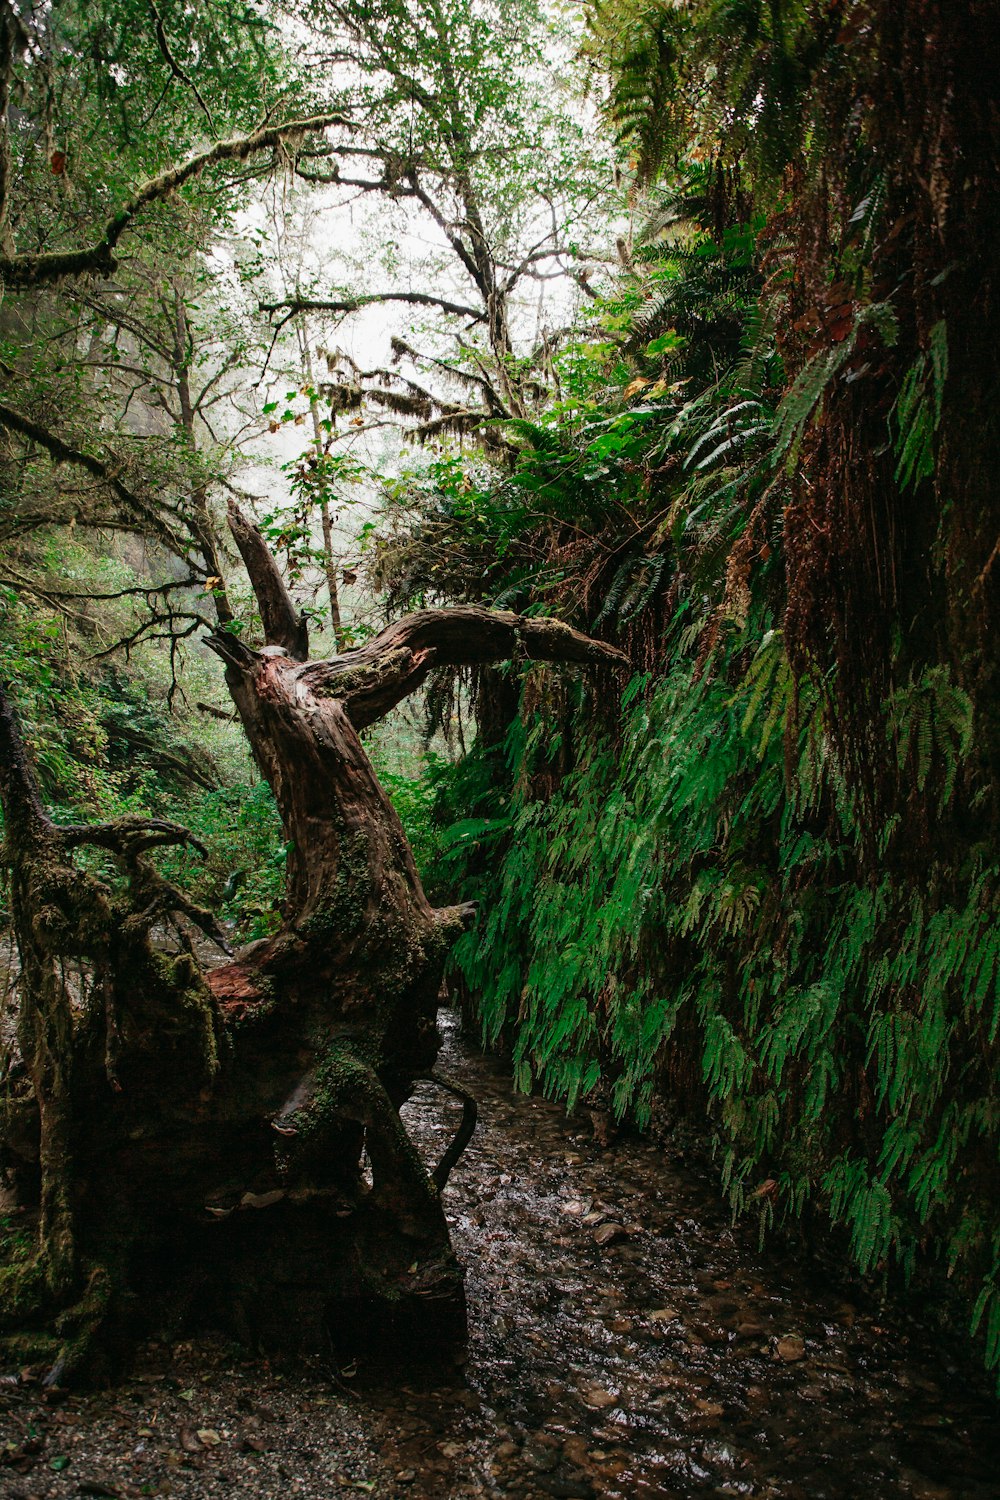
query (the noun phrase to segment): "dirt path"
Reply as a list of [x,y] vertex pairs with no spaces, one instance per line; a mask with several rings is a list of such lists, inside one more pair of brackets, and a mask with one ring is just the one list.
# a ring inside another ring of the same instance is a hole
[[[503,1068],[461,1044],[449,1018],[443,1066],[481,1100],[481,1127],[447,1190],[457,1249],[468,1269],[471,1334],[468,1360],[448,1376],[391,1385],[363,1360],[345,1369],[283,1375],[216,1345],[155,1346],[131,1380],[117,1390],[46,1404],[33,1382],[0,1385],[0,1494],[8,1498],[103,1495],[325,1500],[335,1496],[428,1497],[514,1496],[646,1500],[666,1496],[766,1496],[791,1500],[905,1496],[920,1500],[995,1500],[1000,1494],[1000,1419],[975,1371],[899,1315],[886,1322],[819,1285],[803,1263],[758,1252],[753,1232],[732,1231],[709,1181],[685,1161],[632,1141],[601,1151],[585,1118],[567,1121],[558,1107],[513,1096]],[[452,1108],[428,1085],[407,1109],[410,1126],[432,1159],[453,1126]]]

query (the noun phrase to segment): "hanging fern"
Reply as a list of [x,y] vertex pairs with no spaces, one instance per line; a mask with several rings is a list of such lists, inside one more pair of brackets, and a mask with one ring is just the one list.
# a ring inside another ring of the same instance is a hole
[[891,347],[897,336],[896,316],[889,303],[869,303],[855,314],[851,327],[839,341],[819,350],[804,365],[781,401],[776,418],[776,461],[783,459],[790,470],[795,465],[806,429],[841,373],[853,358],[861,334],[866,331],[874,332],[886,346]]
[[973,738],[973,705],[967,694],[952,682],[947,667],[930,667],[893,696],[889,708],[887,726],[890,736],[895,737],[898,766],[912,772],[916,790],[921,793],[927,788],[932,772],[936,772],[939,785],[938,807],[944,807],[951,799],[960,765],[971,749]]
[[897,461],[895,478],[902,488],[908,488],[931,476],[935,468],[934,439],[941,420],[944,389],[948,374],[947,324],[942,320],[933,325],[928,335],[928,348],[918,356],[906,375],[890,419]]

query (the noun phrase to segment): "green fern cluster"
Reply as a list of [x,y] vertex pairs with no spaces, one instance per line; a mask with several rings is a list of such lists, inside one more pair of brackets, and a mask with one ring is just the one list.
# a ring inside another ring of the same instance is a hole
[[817,44],[823,34],[813,8],[799,0],[658,0],[595,0],[590,9],[591,39],[586,51],[609,80],[605,110],[621,146],[631,151],[639,181],[650,183],[671,158],[698,145],[735,161],[743,151],[770,168],[787,159],[802,131],[800,100],[821,57]]
[[[501,818],[456,826],[449,837],[454,873],[481,839],[501,840],[465,886],[485,915],[455,952],[464,980],[477,999],[486,1040],[513,1032],[517,1077],[573,1104],[602,1082],[611,1088],[616,1111],[646,1122],[665,1077],[685,1076],[710,1110],[733,1211],[757,1213],[762,1226],[814,1204],[845,1228],[860,1270],[913,1266],[918,1249],[932,1248],[976,1286],[976,1318],[986,1329],[989,1360],[1000,1361],[1000,1221],[994,1189],[1000,1141],[1000,866],[972,851],[960,871],[932,869],[906,879],[889,868],[874,883],[867,872],[865,813],[852,795],[824,726],[824,695],[816,684],[794,684],[778,630],[762,631],[731,631],[707,672],[676,627],[669,669],[656,684],[636,677],[624,697],[627,726],[621,744],[587,735],[580,760],[551,798],[532,797],[532,779],[552,752],[553,725],[541,714],[512,726],[506,745],[508,804]],[[969,747],[968,700],[938,671],[923,674],[890,708],[901,758],[949,797]],[[892,829],[880,839],[891,858]]]

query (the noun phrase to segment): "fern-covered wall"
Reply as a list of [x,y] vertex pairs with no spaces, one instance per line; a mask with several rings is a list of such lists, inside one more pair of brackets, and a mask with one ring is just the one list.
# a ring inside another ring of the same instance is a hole
[[523,679],[520,712],[501,743],[497,709],[512,681],[476,680],[483,735],[444,799],[467,813],[453,825],[439,874],[483,913],[456,957],[487,1037],[512,1039],[520,1077],[572,1102],[601,1082],[642,1123],[660,1092],[707,1118],[733,1208],[773,1220],[809,1210],[845,1228],[862,1271],[936,1258],[965,1290],[991,1366],[1000,1365],[1000,859],[1000,506],[997,489],[1000,334],[994,236],[1000,217],[1000,37],[987,5],[920,0],[761,5],[611,0],[596,10],[593,56],[610,77],[609,109],[649,195],[618,285],[562,360],[561,401],[545,420],[510,425],[523,450],[515,474],[498,485],[459,460],[441,474],[396,575],[447,596],[559,610],[627,646],[638,670],[628,688],[570,689],[534,668]]
[[[530,772],[551,753],[553,724],[540,713],[512,727],[505,748],[510,776],[503,815],[455,825],[452,854],[503,848],[504,856],[462,886],[482,903],[482,923],[462,940],[456,958],[488,1039],[511,1034],[519,1079],[573,1103],[602,1081],[612,1087],[615,1110],[646,1122],[657,1093],[704,1115],[717,1145],[723,1184],[735,1211],[759,1214],[764,1227],[809,1208],[848,1228],[854,1257],[863,1272],[900,1263],[908,1274],[920,1253],[932,1248],[974,1291],[994,1363],[1000,1324],[995,1287],[1000,1238],[995,1189],[1000,1137],[997,1060],[1000,1019],[1000,866],[992,849],[971,849],[958,870],[944,862],[907,881],[887,862],[872,874],[867,847],[871,833],[822,724],[822,700],[810,689],[793,709],[792,684],[779,633],[765,634],[745,670],[746,633],[732,630],[708,672],[679,641],[665,676],[635,679],[626,692],[622,738],[580,734],[586,748],[552,796],[536,796]],[[952,774],[968,750],[970,706],[960,691],[941,679],[920,682],[896,707],[901,747],[916,742],[921,774]]]

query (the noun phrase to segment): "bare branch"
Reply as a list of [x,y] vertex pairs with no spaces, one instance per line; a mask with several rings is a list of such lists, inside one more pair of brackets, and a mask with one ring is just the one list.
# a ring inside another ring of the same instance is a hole
[[304,661],[308,653],[308,633],[305,617],[298,613],[289,595],[276,561],[259,529],[230,497],[227,510],[230,529],[244,561],[259,608],[267,645],[281,647],[294,660]]
[[266,313],[285,312],[289,317],[304,312],[322,312],[351,313],[369,306],[393,302],[430,307],[479,322],[485,321],[486,314],[484,310],[422,292],[379,292],[350,298],[319,300],[297,298],[281,301],[259,304],[259,311]]
[[82,468],[107,486],[128,511],[143,519],[153,532],[176,554],[183,556],[185,549],[180,538],[173,533],[158,507],[144,499],[124,483],[111,466],[95,456],[72,446],[57,435],[5,404],[0,402],[0,425],[45,449],[56,462],[66,462]]
[[328,172],[305,172],[296,162],[295,173],[302,181],[316,185],[333,185],[357,189],[363,192],[373,192],[386,193],[393,198],[408,197],[417,197],[414,189],[395,183],[389,189],[384,179],[369,179],[343,176],[335,167]]
[[154,26],[158,44],[174,78],[181,82],[192,91],[208,123],[210,130],[215,134],[215,125],[210,111],[204,100],[196,83],[178,64],[170,48],[161,16],[154,0],[148,0],[154,20]]
[[238,721],[238,714],[232,711],[227,711],[201,701],[196,701],[195,706],[198,711],[223,722],[230,723]]

